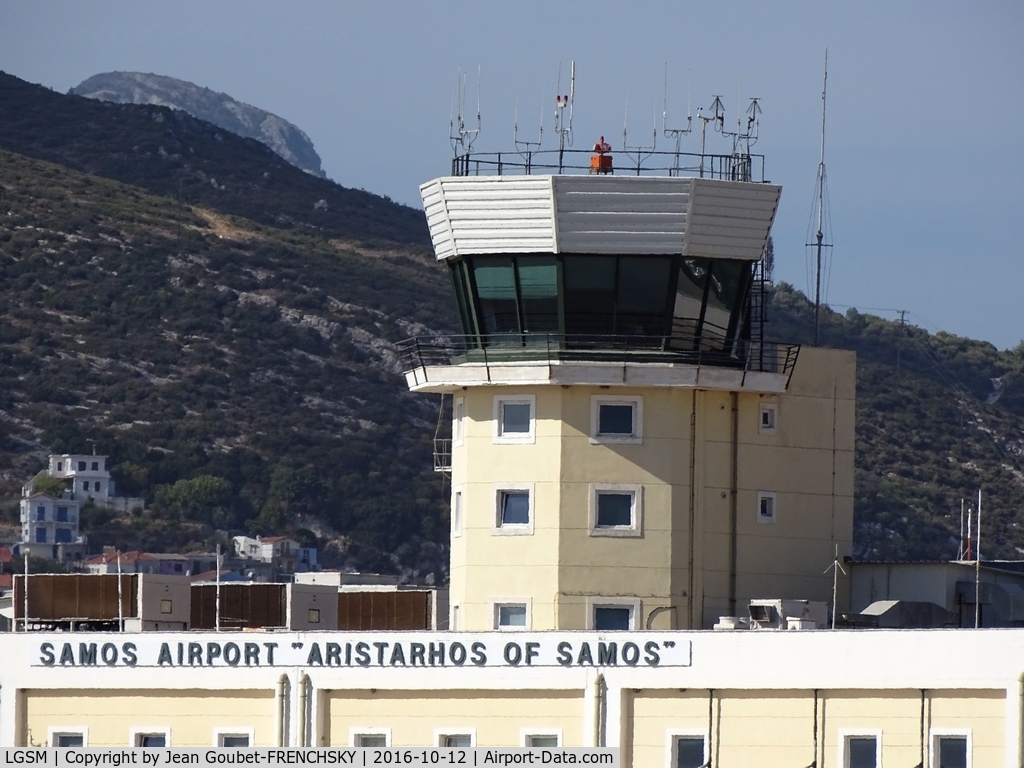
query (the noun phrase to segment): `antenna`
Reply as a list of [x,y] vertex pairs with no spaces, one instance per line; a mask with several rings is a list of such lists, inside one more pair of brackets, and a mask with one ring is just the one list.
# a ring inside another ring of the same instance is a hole
[[846,572],[842,567],[839,561],[838,554],[838,545],[836,545],[834,559],[831,565],[825,569],[824,573],[828,573],[829,569],[833,571],[832,611],[831,620],[831,629],[835,630],[836,607],[838,580],[838,575],[841,571],[845,577]]
[[[575,62],[572,60],[570,71],[570,90],[568,95],[561,95],[560,79],[561,75],[561,65],[559,65],[558,83],[556,89],[555,131],[558,136],[559,144],[559,174],[562,170],[565,145],[572,146],[572,125],[575,77]],[[567,106],[569,110],[569,114],[567,122],[563,112]]]
[[724,108],[719,97],[715,95],[715,102],[712,107],[718,106],[719,110],[716,114],[716,130],[724,136],[732,137],[732,159],[733,165],[730,172],[730,179],[740,181],[749,181],[751,177],[751,170],[750,149],[758,139],[760,109],[759,102],[759,97],[751,97],[749,106],[746,111],[747,119],[745,127],[738,112],[736,131],[724,131]]
[[702,111],[702,108],[698,108],[697,116],[698,120],[702,121],[701,132],[701,139],[700,162],[699,174],[702,179],[704,176],[704,162],[706,139],[706,130],[708,123],[713,122],[716,124],[715,130],[718,130],[723,121],[724,112],[724,108],[719,95],[714,95],[712,104],[709,108],[712,116],[705,116]]
[[815,196],[817,211],[817,225],[814,243],[806,243],[807,247],[815,247],[815,276],[815,301],[813,335],[813,346],[819,346],[820,338],[821,279],[823,250],[833,246],[825,242],[827,186],[826,179],[825,154],[825,126],[827,82],[827,50],[826,48],[822,96],[822,121],[820,162],[818,168]]
[[466,90],[466,74],[459,70],[457,75],[456,86],[456,93],[453,97],[453,101],[457,101],[458,106],[457,117],[450,116],[450,139],[455,156],[468,155],[481,129],[480,87],[481,69],[478,64],[476,128],[466,128],[465,100]]
[[652,132],[652,144],[649,146],[638,145],[632,147],[628,145],[627,136],[628,114],[628,99],[627,99],[624,112],[623,145],[623,151],[627,153],[635,153],[636,157],[636,172],[639,176],[644,155],[649,156],[656,151],[656,142],[658,133],[656,115],[656,106],[654,110]]
[[675,139],[675,155],[673,167],[670,171],[670,175],[678,175],[680,171],[679,160],[682,136],[691,134],[692,128],[692,117],[690,113],[690,102],[691,88],[690,75],[688,74],[687,120],[685,129],[668,127],[667,112],[668,68],[667,62],[665,66],[663,112],[663,134],[666,138]]
[[516,147],[520,154],[528,154],[541,148],[543,133],[544,103],[543,92],[544,88],[542,84],[542,92],[538,138],[536,142],[518,139],[518,95],[516,102],[516,112],[514,124],[514,133],[513,140]]

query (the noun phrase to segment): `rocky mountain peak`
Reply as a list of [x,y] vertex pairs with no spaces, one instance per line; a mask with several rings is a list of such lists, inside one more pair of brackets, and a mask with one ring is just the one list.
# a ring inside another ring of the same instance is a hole
[[159,105],[181,110],[233,133],[262,142],[288,162],[316,176],[326,177],[321,168],[321,160],[308,136],[295,125],[276,115],[254,106],[238,101],[230,96],[189,82],[166,76],[135,72],[108,72],[90,77],[71,90],[72,94],[109,102]]

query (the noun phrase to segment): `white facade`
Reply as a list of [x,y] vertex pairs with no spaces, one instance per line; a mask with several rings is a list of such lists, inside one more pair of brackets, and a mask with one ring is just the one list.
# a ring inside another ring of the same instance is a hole
[[106,466],[108,456],[66,454],[66,455],[50,455],[48,472],[53,477],[67,481],[74,500],[84,502],[91,498],[100,504],[105,504],[114,494],[113,482]]
[[22,527],[22,542],[26,544],[50,545],[59,544],[81,544],[83,540],[79,533],[79,524],[80,502],[72,498],[57,498],[41,493],[20,499],[20,519]]

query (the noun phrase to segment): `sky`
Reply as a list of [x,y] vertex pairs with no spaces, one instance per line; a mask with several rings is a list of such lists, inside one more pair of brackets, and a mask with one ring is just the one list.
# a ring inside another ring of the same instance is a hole
[[[814,284],[808,240],[821,143],[822,73],[828,49],[826,160],[832,248],[824,298],[837,312],[853,307],[891,318],[904,309],[908,323],[990,341],[1002,350],[1024,340],[1024,242],[1019,233],[1024,201],[1024,156],[1017,131],[1024,129],[1024,9],[1020,0],[859,2],[610,1],[314,0],[168,0],[156,1],[0,0],[0,70],[62,92],[97,73],[119,70],[150,72],[188,80],[278,114],[309,134],[331,179],[420,208],[418,184],[450,171],[449,125],[452,95],[459,71],[468,73],[468,106],[475,124],[478,73],[482,126],[474,150],[510,151],[517,114],[521,136],[536,140],[543,113],[544,147],[554,148],[553,113],[557,82],[567,91],[569,62],[576,61],[573,147],[588,149],[600,134],[620,149],[626,124],[629,144],[647,144],[663,113],[667,70],[669,127],[683,127],[686,115],[721,95],[731,123],[756,95],[763,111],[755,152],[765,155],[766,177],[784,187],[773,232],[777,279],[809,292]],[[729,153],[731,142],[715,133],[706,140],[708,153]],[[683,151],[699,151],[699,129],[683,139]],[[661,135],[659,150],[674,144]]]

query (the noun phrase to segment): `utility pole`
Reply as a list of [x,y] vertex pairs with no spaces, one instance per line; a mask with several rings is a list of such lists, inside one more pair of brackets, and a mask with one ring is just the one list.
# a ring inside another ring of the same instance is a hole
[[904,332],[906,310],[899,310],[900,318],[900,326],[897,341],[897,370],[900,370],[901,364],[901,356],[902,340]]
[[825,150],[825,133],[827,78],[827,49],[825,55],[825,67],[823,79],[821,137],[820,160],[818,169],[816,194],[817,200],[817,229],[815,235],[815,242],[806,244],[815,248],[815,287],[813,337],[813,346],[819,346],[821,334],[820,325],[821,293],[822,267],[823,249],[832,247],[830,243],[825,243],[825,216],[824,205],[826,185]]

